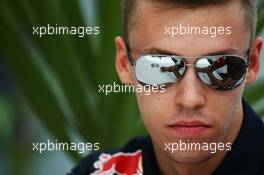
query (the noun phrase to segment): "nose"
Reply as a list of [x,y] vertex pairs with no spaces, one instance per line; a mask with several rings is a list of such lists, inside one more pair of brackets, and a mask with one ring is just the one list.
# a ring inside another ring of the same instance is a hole
[[175,105],[182,108],[191,109],[195,109],[200,108],[205,105],[206,101],[206,91],[202,85],[201,84],[198,78],[195,73],[195,68],[192,66],[188,66],[184,76],[182,78],[179,82],[178,84],[175,84],[175,88],[176,92],[175,97]]

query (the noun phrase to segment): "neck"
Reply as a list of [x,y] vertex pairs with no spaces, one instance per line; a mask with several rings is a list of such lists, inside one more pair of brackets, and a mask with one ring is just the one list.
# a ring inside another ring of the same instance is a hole
[[[179,175],[208,175],[212,174],[215,170],[221,163],[227,153],[227,151],[219,151],[212,156],[207,160],[200,163],[191,163],[187,164],[181,163],[174,161],[161,150],[154,145],[154,150],[157,156],[157,160],[159,165],[161,175],[172,175],[170,174]],[[230,126],[231,126],[226,137],[225,136],[224,142],[233,144],[238,135],[239,132],[242,124],[243,118],[243,114],[242,105],[241,108]]]

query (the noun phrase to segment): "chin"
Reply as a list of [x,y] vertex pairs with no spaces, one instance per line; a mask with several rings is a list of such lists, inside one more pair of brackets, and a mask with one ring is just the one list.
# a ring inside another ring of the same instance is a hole
[[166,152],[166,153],[170,159],[176,163],[185,164],[187,164],[202,163],[210,159],[214,154],[209,151],[175,151],[174,153],[170,152]]

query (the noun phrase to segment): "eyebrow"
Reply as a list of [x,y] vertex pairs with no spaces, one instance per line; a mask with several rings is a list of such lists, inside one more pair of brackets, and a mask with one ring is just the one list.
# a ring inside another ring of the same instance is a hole
[[173,55],[182,56],[184,55],[178,54],[178,53],[163,49],[159,48],[153,48],[155,47],[151,48],[150,48],[143,50],[143,54],[158,54]]
[[[213,52],[209,52],[202,55],[201,56],[219,55],[240,55],[241,53],[238,49],[232,48],[228,48],[226,49],[225,49]],[[184,55],[171,51],[160,48],[156,48],[154,47],[152,48],[148,48],[150,49],[143,50],[143,54],[158,54],[173,55],[182,56]]]

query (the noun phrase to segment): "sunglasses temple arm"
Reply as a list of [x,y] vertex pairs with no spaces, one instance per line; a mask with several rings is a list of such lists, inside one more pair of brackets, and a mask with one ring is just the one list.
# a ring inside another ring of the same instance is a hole
[[247,54],[246,65],[248,68],[251,62],[251,49],[249,48],[246,54]]
[[129,46],[128,45],[126,41],[125,43],[126,51],[128,59],[128,60],[133,67],[134,63],[133,59],[131,55],[131,51]]

